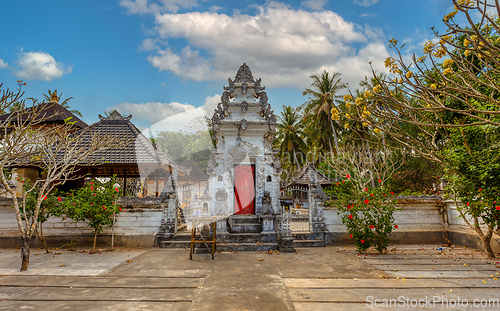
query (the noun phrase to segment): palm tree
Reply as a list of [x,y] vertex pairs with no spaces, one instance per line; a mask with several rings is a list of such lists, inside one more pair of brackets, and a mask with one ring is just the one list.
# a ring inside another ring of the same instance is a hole
[[[303,130],[304,128],[302,123],[301,108],[293,108],[290,106],[283,106],[283,110],[280,117],[278,115],[277,132],[277,139],[275,142],[277,148],[279,148],[280,152],[279,156],[284,168],[290,173],[296,169],[299,170],[304,161],[304,155],[308,149],[304,139],[306,135]],[[289,157],[290,166],[285,163],[285,157]]]
[[304,120],[309,126],[309,130],[317,135],[315,142],[320,149],[325,149],[328,145],[332,158],[334,154],[331,138],[333,136],[336,154],[339,150],[338,143],[337,130],[338,124],[334,124],[331,113],[331,109],[335,107],[335,104],[341,96],[336,93],[347,86],[345,83],[341,82],[340,73],[335,72],[331,75],[326,70],[319,74],[315,74],[310,76],[314,81],[311,83],[312,89],[306,89],[303,93],[304,96],[309,94],[309,100],[303,104],[305,117]]
[[50,102],[52,99],[52,95],[57,96],[58,104],[67,109],[72,113],[80,117],[82,117],[82,115],[80,111],[76,110],[70,110],[69,103],[70,100],[74,98],[72,97],[67,98],[63,101],[61,101],[62,93],[58,95],[57,90],[56,88],[54,91],[55,92],[51,92],[50,88],[48,91],[48,94],[43,94],[46,102]]

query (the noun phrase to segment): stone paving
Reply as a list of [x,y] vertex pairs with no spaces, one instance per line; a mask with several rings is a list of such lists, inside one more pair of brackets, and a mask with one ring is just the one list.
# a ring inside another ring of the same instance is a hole
[[[499,260],[488,260],[478,251],[460,247],[437,249],[440,245],[410,245],[391,248],[387,255],[357,254],[352,246],[297,249],[297,254],[287,254],[259,252],[218,252],[214,261],[207,255],[196,255],[192,261],[188,260],[189,251],[181,249],[120,249],[91,255],[81,249],[76,251],[56,250],[54,254],[46,254],[41,250],[33,250],[30,269],[27,273],[17,271],[20,263],[18,250],[0,249],[0,310],[36,309],[41,310],[268,310],[360,310],[382,309],[423,310],[429,309],[456,310],[480,309],[481,305],[473,305],[475,299],[485,307],[494,310],[500,309],[500,297],[497,285],[500,269]],[[447,299],[448,305],[440,300]]]

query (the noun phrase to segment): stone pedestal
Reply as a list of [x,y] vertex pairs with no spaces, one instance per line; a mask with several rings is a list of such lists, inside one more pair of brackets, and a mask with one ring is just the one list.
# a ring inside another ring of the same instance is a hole
[[281,242],[279,245],[279,251],[283,253],[292,253],[296,252],[296,251],[293,245],[294,238],[292,237],[282,237]]
[[275,216],[269,215],[263,215],[262,217],[261,215],[263,229],[262,233],[271,233],[276,232],[274,222],[276,218]]

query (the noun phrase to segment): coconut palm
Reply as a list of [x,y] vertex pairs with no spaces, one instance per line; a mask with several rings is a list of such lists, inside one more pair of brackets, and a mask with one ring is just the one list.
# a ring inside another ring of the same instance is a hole
[[[309,132],[315,136],[313,139],[315,145],[322,150],[329,148],[332,157],[334,155],[333,146],[335,147],[335,154],[339,151],[337,132],[339,124],[333,122],[331,111],[335,104],[341,96],[336,93],[347,86],[345,83],[341,82],[340,73],[335,72],[331,74],[325,70],[320,74],[315,74],[310,76],[313,80],[311,89],[308,88],[302,93],[309,96],[309,100],[303,104],[304,112],[305,115],[304,120],[308,125]],[[333,145],[332,144],[332,136],[333,138]]]
[[280,117],[278,115],[277,132],[277,138],[274,145],[280,150],[280,158],[283,167],[288,173],[289,178],[295,170],[299,170],[304,161],[304,156],[307,150],[307,146],[304,140],[305,136],[302,120],[301,109],[299,108],[293,108],[290,106],[283,106],[283,110]]
[[57,96],[58,104],[67,109],[72,113],[80,117],[82,117],[82,115],[80,111],[76,110],[70,110],[69,103],[70,100],[74,98],[72,97],[67,98],[62,101],[61,102],[62,93],[60,94],[57,93],[57,89],[55,89],[52,93],[50,89],[48,90],[48,94],[43,94],[46,102],[50,102],[52,98],[53,95]]

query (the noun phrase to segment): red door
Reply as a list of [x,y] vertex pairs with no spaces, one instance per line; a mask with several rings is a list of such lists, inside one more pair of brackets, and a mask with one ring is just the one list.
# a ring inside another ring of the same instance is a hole
[[254,175],[255,165],[236,165],[235,168],[235,214],[254,214],[255,190],[255,173]]

